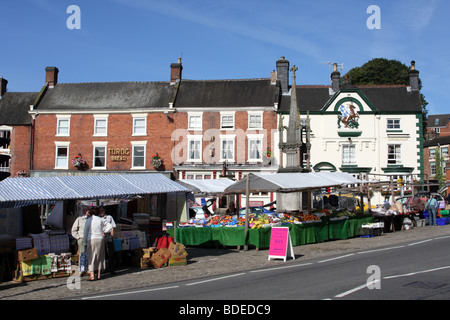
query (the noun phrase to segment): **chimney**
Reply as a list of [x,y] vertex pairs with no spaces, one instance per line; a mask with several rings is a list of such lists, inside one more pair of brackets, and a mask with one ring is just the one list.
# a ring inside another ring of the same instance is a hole
[[49,88],[54,88],[58,81],[58,72],[59,72],[58,68],[54,67],[46,67],[45,72],[46,70],[46,74],[45,81],[47,84],[48,82]]
[[331,74],[331,80],[333,94],[339,90],[340,86],[340,73],[338,70],[337,63],[334,63],[333,66],[333,71]]
[[279,80],[281,85],[281,94],[285,94],[289,92],[289,61],[284,58],[286,57],[282,56],[276,63],[277,75],[277,80]]
[[271,81],[271,85],[275,85],[277,80],[277,72],[274,70],[273,70],[270,75]]
[[170,84],[174,84],[179,81],[181,80],[182,72],[183,66],[182,68],[181,58],[178,58],[178,59],[177,63],[173,63],[172,62],[171,67]]
[[0,98],[6,93],[7,89],[7,85],[8,81],[2,77],[0,77]]
[[415,61],[411,61],[411,66],[409,72],[409,84],[411,88],[411,91],[419,91],[420,89],[419,71],[415,69]]

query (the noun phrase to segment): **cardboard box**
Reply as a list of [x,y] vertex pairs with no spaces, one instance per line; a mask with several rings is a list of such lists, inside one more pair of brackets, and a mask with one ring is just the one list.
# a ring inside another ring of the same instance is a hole
[[170,266],[174,266],[187,265],[187,261],[186,257],[170,257],[169,260],[168,265]]
[[140,268],[144,269],[147,268],[152,267],[152,262],[151,264],[150,258],[140,258]]
[[154,253],[150,259],[150,261],[153,266],[153,267],[158,268],[162,267],[169,259],[171,255],[169,250],[165,248],[162,248],[155,253]]
[[21,250],[17,252],[18,256],[18,261],[20,262],[24,262],[32,260],[39,258],[39,256],[36,248],[31,248],[33,249]]
[[169,246],[169,252],[170,252],[172,256],[177,257],[183,258],[187,256],[188,255],[186,251],[185,250],[185,246],[179,243],[173,242],[171,242]]

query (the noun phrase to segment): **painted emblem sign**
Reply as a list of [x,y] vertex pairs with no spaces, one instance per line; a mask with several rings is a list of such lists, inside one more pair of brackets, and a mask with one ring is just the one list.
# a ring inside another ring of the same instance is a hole
[[359,116],[359,115],[357,111],[356,112],[356,107],[351,103],[344,103],[339,107],[338,122],[338,128],[342,128],[340,127],[355,129],[359,127],[359,122],[358,124]]

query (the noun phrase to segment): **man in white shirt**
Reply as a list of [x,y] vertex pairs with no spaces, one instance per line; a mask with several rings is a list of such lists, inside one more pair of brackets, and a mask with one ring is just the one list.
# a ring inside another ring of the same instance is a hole
[[115,222],[112,216],[106,214],[106,209],[103,205],[99,207],[100,217],[103,219],[107,222],[112,225],[112,227],[111,232],[105,233],[105,243],[106,249],[107,269],[110,273],[111,274],[115,274],[116,258],[113,240],[114,230],[116,226]]

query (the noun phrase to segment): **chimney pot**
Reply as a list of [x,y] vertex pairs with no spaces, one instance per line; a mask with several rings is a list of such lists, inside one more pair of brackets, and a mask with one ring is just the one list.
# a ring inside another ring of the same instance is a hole
[[58,72],[59,72],[58,68],[54,67],[46,67],[45,72],[46,70],[46,74],[45,81],[47,84],[48,82],[49,88],[54,88],[58,81]]
[[2,77],[0,77],[0,98],[6,93],[7,89],[7,85],[8,81]]
[[290,64],[288,60],[287,61],[283,55],[276,63],[277,79],[278,80],[280,81],[281,89],[282,94],[285,94],[289,92],[289,66]]
[[411,66],[409,72],[409,84],[411,88],[411,91],[419,91],[420,89],[419,71],[415,69],[415,61],[411,61]]
[[332,90],[334,93],[338,91],[340,87],[340,72],[339,72],[337,67],[337,63],[334,63],[333,66],[333,71],[331,74],[331,80]]

